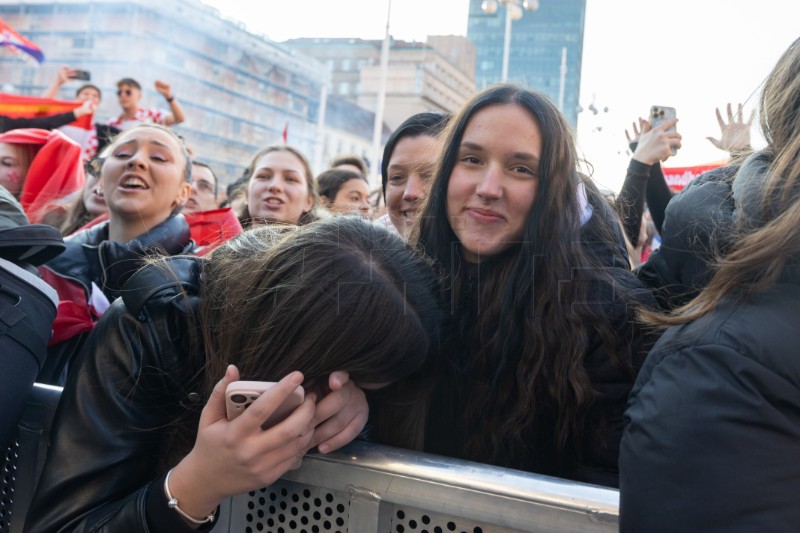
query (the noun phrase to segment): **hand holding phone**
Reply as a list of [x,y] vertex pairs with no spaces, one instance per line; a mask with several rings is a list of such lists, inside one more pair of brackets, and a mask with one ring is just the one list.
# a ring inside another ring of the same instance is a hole
[[[243,413],[259,396],[277,384],[273,382],[251,381],[235,381],[228,385],[225,392],[227,419],[233,420]],[[266,429],[279,423],[289,416],[293,411],[304,402],[304,391],[302,386],[298,386],[267,419],[262,425],[262,429]]]
[[[650,123],[653,129],[665,121],[677,118],[676,111],[673,107],[653,105],[650,111]],[[673,156],[677,154],[677,147],[673,146],[671,152]],[[664,131],[668,132],[676,131],[676,127],[673,126]]]
[[91,76],[89,71],[84,70],[80,70],[74,69],[69,73],[69,78],[78,80],[87,81],[91,81]]

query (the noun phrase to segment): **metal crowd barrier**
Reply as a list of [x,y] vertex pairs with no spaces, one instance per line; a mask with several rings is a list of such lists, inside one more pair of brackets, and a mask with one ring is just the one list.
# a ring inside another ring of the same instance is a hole
[[[583,532],[617,531],[619,491],[560,479],[357,441],[330,455],[309,454],[301,466],[271,486],[223,501],[215,532],[255,533],[260,532],[434,533]],[[20,432],[16,441],[0,458],[0,533],[23,531],[25,515],[45,457],[49,427],[62,389],[36,384],[20,422]]]
[[549,532],[584,532],[617,531],[619,494],[616,490],[549,477],[362,442],[354,442],[340,451],[327,455],[311,454],[305,458],[300,469],[289,472],[283,479],[269,487],[231,498],[223,504],[215,532],[335,532],[348,533],[395,532],[439,533],[460,532],[474,533]]

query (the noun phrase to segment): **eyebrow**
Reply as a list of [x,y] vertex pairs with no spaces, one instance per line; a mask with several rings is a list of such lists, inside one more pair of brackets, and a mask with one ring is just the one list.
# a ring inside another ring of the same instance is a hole
[[[536,162],[537,164],[541,161],[538,157],[531,153],[525,152],[514,152],[512,155],[513,158],[525,161],[529,161]],[[476,143],[467,141],[460,144],[460,149],[466,149],[479,151],[483,151],[483,147]]]
[[[173,148],[166,144],[156,140],[151,140],[147,143],[172,150]],[[129,145],[130,144],[137,144],[141,141],[135,138],[134,138],[127,141],[120,143],[119,146]]]

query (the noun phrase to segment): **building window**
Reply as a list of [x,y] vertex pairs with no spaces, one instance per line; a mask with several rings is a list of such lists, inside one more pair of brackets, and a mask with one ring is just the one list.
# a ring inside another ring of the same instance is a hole
[[86,36],[84,37],[79,37],[73,38],[73,48],[92,48],[94,44],[93,43],[93,38],[90,36]]
[[339,86],[338,94],[343,95],[349,95],[350,88],[350,84],[347,82],[341,82],[340,81]]

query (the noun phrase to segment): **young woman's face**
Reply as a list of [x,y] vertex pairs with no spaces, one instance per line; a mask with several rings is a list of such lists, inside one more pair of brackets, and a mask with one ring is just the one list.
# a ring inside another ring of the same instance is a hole
[[492,105],[475,113],[469,121],[460,144],[456,163],[450,176],[447,190],[446,209],[450,225],[463,247],[464,258],[470,262],[478,262],[483,258],[499,254],[520,241],[526,221],[537,197],[542,140],[539,125],[525,109],[515,104]]
[[101,215],[107,212],[107,208],[102,190],[98,178],[87,171],[83,192],[83,201],[87,212],[96,217]]
[[369,217],[373,208],[369,203],[369,189],[367,184],[363,179],[355,178],[348,181],[341,185],[330,207],[331,210],[337,213],[348,214],[353,214],[358,213],[365,217]]
[[0,184],[8,190],[14,197],[19,197],[27,172],[27,168],[17,147],[11,143],[0,143]]
[[407,238],[414,223],[417,213],[421,208],[421,204],[429,190],[433,169],[438,153],[438,144],[436,138],[426,135],[410,137],[403,137],[397,143],[391,155],[387,169],[386,204],[391,221],[400,234]]
[[101,171],[102,185],[105,201],[112,216],[112,222],[116,218],[134,218],[151,226],[166,220],[177,206],[185,204],[190,191],[189,185],[185,180],[184,172],[187,162],[179,142],[169,133],[156,128],[142,127],[126,131],[115,144]]
[[248,184],[247,194],[248,208],[251,216],[273,222],[281,222],[293,224],[298,224],[303,213],[310,211],[313,204],[313,198],[309,193],[305,175],[305,167],[301,160],[292,153],[287,151],[273,151],[262,156],[257,160],[253,174]]

